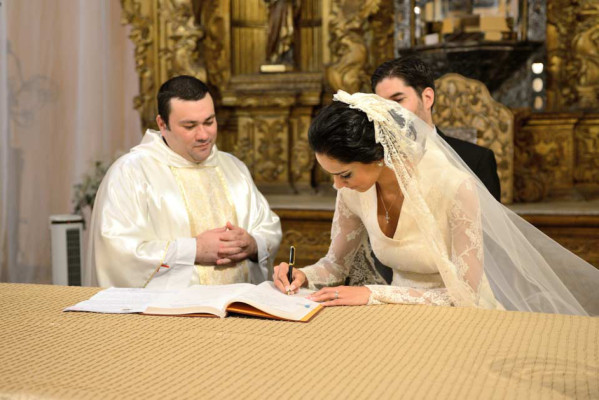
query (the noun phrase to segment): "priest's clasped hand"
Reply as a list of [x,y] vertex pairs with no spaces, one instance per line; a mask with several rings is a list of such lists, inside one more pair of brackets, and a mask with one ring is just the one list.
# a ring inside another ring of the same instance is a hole
[[226,226],[206,231],[196,237],[196,263],[203,265],[215,265],[222,266],[242,261],[248,258],[255,260],[257,259],[257,245],[255,239],[244,229],[227,222]]

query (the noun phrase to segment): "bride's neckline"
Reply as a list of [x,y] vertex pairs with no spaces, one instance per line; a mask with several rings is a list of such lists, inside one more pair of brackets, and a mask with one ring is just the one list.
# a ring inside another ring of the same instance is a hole
[[386,239],[396,241],[400,241],[396,237],[402,220],[403,200],[401,203],[399,210],[399,214],[398,221],[392,236],[387,236],[383,230],[379,222],[378,215],[378,200],[379,196],[376,185],[373,185],[369,190],[369,200],[373,205],[375,212],[369,214],[374,218],[373,223],[376,224],[377,232]]

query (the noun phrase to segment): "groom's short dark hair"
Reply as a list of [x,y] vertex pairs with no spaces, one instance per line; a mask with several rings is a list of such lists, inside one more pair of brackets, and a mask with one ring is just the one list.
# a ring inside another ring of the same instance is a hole
[[195,101],[203,99],[210,92],[206,84],[200,80],[194,77],[186,75],[182,75],[170,79],[163,83],[160,88],[157,97],[158,109],[158,113],[168,128],[169,126],[169,118],[171,107],[170,101],[173,98],[189,101]]
[[372,75],[371,80],[372,91],[374,92],[377,85],[385,78],[400,78],[404,81],[406,85],[412,87],[420,96],[424,89],[429,87],[435,91],[435,84],[433,74],[425,62],[416,56],[405,56],[390,60],[385,62],[378,66]]

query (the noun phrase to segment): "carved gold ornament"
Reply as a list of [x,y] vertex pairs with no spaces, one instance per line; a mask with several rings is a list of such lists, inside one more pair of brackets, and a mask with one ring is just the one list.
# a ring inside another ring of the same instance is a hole
[[434,115],[435,124],[441,128],[450,127],[475,128],[479,134],[477,144],[491,149],[495,154],[501,186],[501,202],[508,204],[513,201],[513,173],[514,169],[513,158],[513,127],[514,117],[511,111],[505,106],[493,100],[485,86],[482,82],[451,73],[443,76],[435,82],[436,88],[435,94]]

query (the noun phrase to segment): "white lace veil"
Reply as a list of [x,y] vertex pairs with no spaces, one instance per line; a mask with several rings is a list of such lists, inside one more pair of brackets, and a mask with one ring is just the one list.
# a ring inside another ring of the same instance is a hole
[[[440,274],[455,305],[493,308],[489,301],[498,301],[505,309],[512,310],[582,315],[599,315],[599,270],[561,246],[497,201],[457,154],[435,132],[433,128],[397,103],[372,94],[357,93],[352,95],[340,90],[333,98],[363,112],[374,124],[376,141],[383,146],[386,165],[394,171],[406,201],[410,201],[418,212],[418,228],[428,240]],[[449,219],[450,239],[443,235],[440,227]],[[433,209],[430,205],[451,204],[444,210]],[[484,296],[485,288],[491,290],[494,298],[490,300]],[[446,201],[431,201],[430,196],[444,196]],[[436,190],[431,190],[431,181]]]

